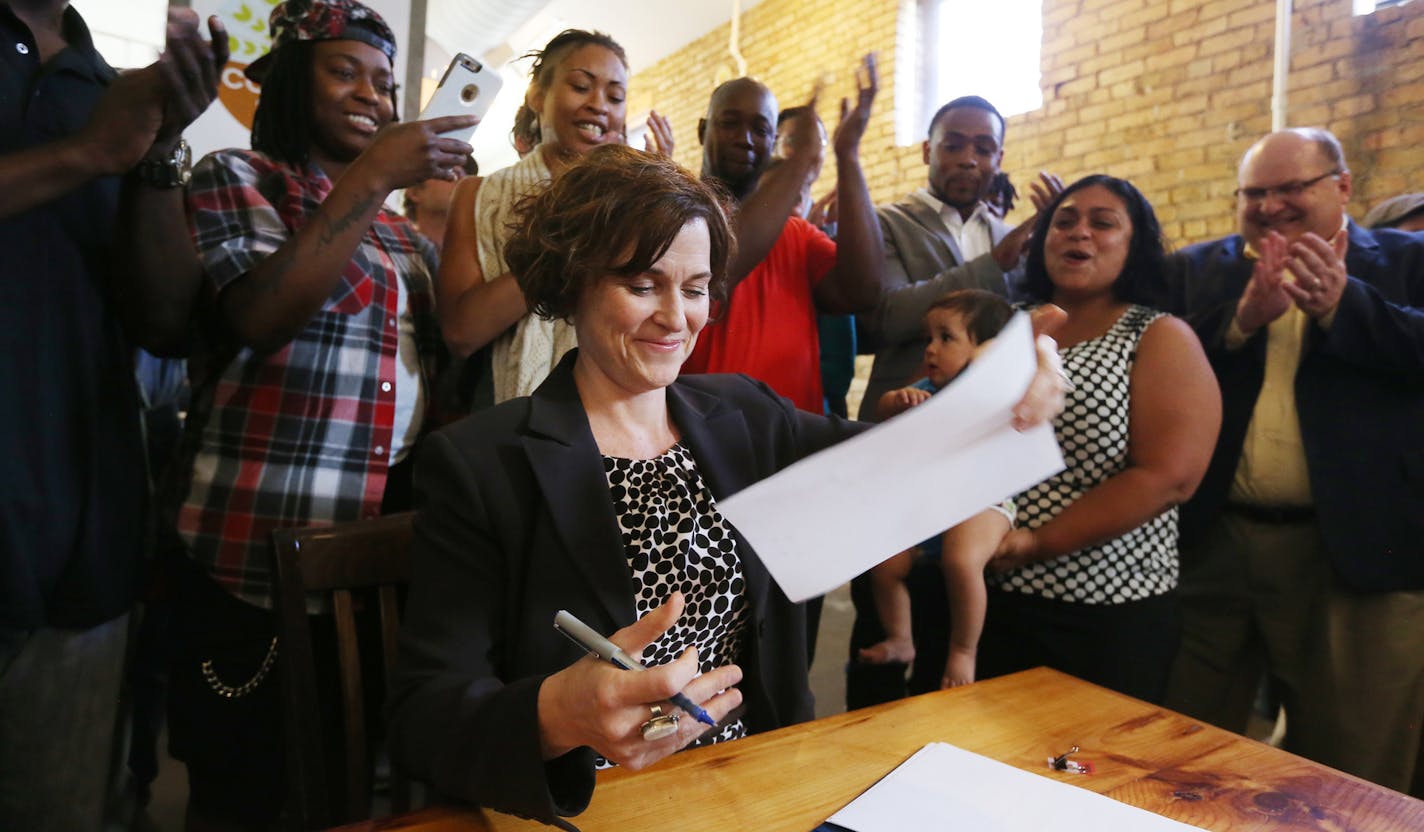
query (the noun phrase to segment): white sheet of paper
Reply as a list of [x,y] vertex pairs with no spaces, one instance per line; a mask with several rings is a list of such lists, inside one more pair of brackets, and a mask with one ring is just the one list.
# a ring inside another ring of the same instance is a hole
[[856,832],[899,832],[903,830],[962,829],[978,832],[1019,832],[1040,829],[1090,829],[1096,832],[1182,832],[1199,829],[1050,777],[1038,775],[945,743],[932,743],[922,748],[884,778],[831,817],[828,821]]
[[956,380],[925,402],[867,432],[803,460],[717,503],[721,513],[749,542],[786,595],[795,602],[823,594],[882,561],[1047,478],[1065,467],[1050,424],[1019,433],[1011,427],[1012,407],[1021,398],[1035,372],[1036,362],[1029,319],[1020,312]]

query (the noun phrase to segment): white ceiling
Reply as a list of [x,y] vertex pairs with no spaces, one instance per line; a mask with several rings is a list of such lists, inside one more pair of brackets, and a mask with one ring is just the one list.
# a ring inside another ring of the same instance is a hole
[[[482,59],[487,65],[504,65],[504,86],[474,138],[475,155],[483,171],[491,171],[517,160],[508,138],[514,115],[527,83],[528,62],[504,63],[542,46],[558,32],[568,28],[599,30],[614,36],[628,54],[630,73],[637,73],[731,19],[736,0],[428,0],[427,23],[426,75],[438,78],[454,53],[462,51]],[[743,13],[760,0],[739,0]]]
[[[668,2],[651,2],[647,0],[552,0],[543,12],[558,21],[557,30],[572,27],[597,29],[612,34],[627,51],[631,72],[641,71],[731,19],[734,0],[672,0]],[[741,0],[740,5],[743,14],[760,0]]]
[[[504,86],[474,138],[475,154],[483,170],[491,171],[517,160],[508,138],[514,114],[527,84],[528,61],[509,62],[543,45],[557,33],[571,27],[610,33],[626,50],[631,74],[644,69],[730,20],[735,6],[746,12],[761,0],[427,0],[425,77],[438,79],[455,52],[465,52],[501,69]],[[71,0],[85,16],[111,63],[122,66],[138,66],[150,62],[161,48],[166,0],[114,3],[107,0]],[[366,0],[396,18],[405,0]],[[221,6],[223,0],[207,0],[204,6]],[[630,132],[641,126],[629,123]]]
[[[551,37],[566,28],[592,29],[610,33],[626,50],[632,72],[638,72],[729,20],[738,0],[427,0],[427,34],[449,53],[460,50],[479,57],[507,44],[514,56],[542,46]],[[742,12],[755,6],[761,0],[740,0]]]

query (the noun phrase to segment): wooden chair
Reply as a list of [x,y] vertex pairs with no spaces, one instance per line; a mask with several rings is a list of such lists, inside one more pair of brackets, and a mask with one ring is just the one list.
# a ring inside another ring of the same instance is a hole
[[[281,528],[272,532],[274,588],[286,739],[290,807],[302,828],[313,829],[369,818],[373,776],[366,726],[366,712],[355,610],[371,595],[378,610],[383,681],[388,682],[389,668],[394,664],[399,620],[397,589],[409,581],[413,532],[410,513],[322,528]],[[345,749],[340,781],[331,779],[324,740],[315,664],[306,603],[309,594],[328,596],[334,621]],[[409,782],[392,770],[391,787],[392,812],[409,810]],[[336,783],[344,783],[345,801],[335,799]]]

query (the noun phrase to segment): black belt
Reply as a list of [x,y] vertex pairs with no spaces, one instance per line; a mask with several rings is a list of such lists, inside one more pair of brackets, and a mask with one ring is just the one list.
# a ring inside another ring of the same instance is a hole
[[1242,503],[1227,503],[1224,508],[1225,512],[1235,514],[1257,522],[1269,524],[1300,524],[1313,521],[1317,513],[1313,506],[1270,506]]

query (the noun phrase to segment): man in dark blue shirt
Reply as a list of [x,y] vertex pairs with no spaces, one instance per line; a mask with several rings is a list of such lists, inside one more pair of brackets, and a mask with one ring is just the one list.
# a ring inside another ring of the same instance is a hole
[[0,0],[0,352],[0,523],[0,829],[90,829],[99,828],[128,622],[140,580],[146,507],[145,470],[131,357],[135,344],[160,352],[181,350],[199,284],[200,268],[186,229],[181,188],[185,173],[180,133],[215,97],[218,72],[226,61],[226,33],[212,20],[213,44],[201,40],[195,14],[181,9],[169,14],[166,52],[156,64],[120,76],[99,56],[81,16],[63,0]]

